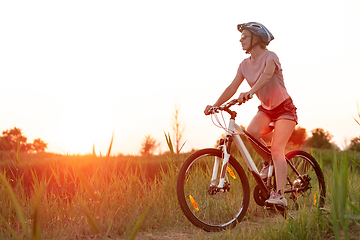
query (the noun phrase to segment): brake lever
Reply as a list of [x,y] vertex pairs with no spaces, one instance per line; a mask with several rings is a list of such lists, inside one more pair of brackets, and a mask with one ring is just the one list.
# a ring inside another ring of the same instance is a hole
[[211,112],[211,114],[218,113],[218,111],[219,107],[212,107],[209,112]]

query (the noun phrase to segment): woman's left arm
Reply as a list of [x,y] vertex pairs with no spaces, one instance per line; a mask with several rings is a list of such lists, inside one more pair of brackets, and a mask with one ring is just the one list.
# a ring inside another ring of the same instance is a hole
[[257,81],[253,86],[250,91],[243,93],[240,94],[238,99],[240,102],[244,102],[250,99],[252,96],[254,94],[259,90],[265,86],[270,80],[275,72],[276,66],[275,62],[272,60],[268,62],[267,62],[263,73],[262,73]]

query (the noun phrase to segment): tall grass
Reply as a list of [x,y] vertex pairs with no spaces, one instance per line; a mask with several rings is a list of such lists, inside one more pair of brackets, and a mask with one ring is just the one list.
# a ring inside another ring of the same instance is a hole
[[[133,239],[139,231],[158,231],[158,229],[171,229],[175,226],[190,226],[190,223],[180,224],[183,218],[177,206],[176,193],[176,171],[175,164],[171,156],[162,156],[145,159],[130,156],[124,157],[110,157],[110,150],[106,157],[86,156],[64,156],[59,160],[51,159],[41,159],[48,162],[46,168],[39,172],[36,165],[32,166],[25,155],[18,159],[16,166],[21,172],[24,167],[30,169],[16,179],[7,173],[7,167],[3,165],[4,172],[0,174],[0,201],[2,205],[0,212],[1,219],[0,226],[0,239],[56,239],[61,238],[66,239],[83,238],[83,236],[91,236],[95,238],[105,238],[109,236],[122,237]],[[152,172],[152,163],[160,166]],[[28,185],[30,173],[31,186]]]
[[[2,165],[0,176],[0,239],[78,239],[83,238],[104,239],[108,238],[117,239],[140,239],[147,233],[157,236],[170,233],[188,239],[324,239],[355,239],[359,236],[360,196],[360,184],[359,169],[356,165],[359,156],[351,152],[345,153],[332,152],[332,159],[329,152],[315,150],[313,154],[322,164],[329,193],[324,210],[301,214],[299,218],[292,220],[286,220],[279,215],[265,216],[262,207],[258,207],[252,199],[246,218],[235,229],[218,233],[206,233],[196,228],[189,223],[180,210],[176,197],[176,181],[178,168],[188,154],[176,155],[173,151],[166,155],[143,158],[131,156],[111,156],[99,157],[94,154],[87,156],[27,155],[15,154],[16,161]],[[152,164],[157,164],[161,166],[153,169],[154,174],[149,174]],[[167,135],[168,144],[172,146],[171,137]],[[8,167],[14,164],[17,169]],[[250,181],[252,190],[255,184]],[[30,171],[22,171],[25,167]]]
[[348,178],[349,176],[348,171],[347,156],[345,155],[339,165],[338,160],[335,156],[333,163],[333,176],[331,184],[332,188],[331,203],[330,207],[331,217],[335,238],[339,240],[342,235],[346,239],[348,239],[348,235],[349,219],[347,216],[347,209],[348,187]]

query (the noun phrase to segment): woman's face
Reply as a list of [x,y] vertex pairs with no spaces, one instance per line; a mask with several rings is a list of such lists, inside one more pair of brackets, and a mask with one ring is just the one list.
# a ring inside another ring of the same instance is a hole
[[243,49],[245,51],[251,47],[251,32],[248,30],[243,30],[240,41]]

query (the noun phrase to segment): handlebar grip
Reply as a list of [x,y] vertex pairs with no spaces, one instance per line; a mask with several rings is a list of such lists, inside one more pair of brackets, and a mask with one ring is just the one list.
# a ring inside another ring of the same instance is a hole
[[[229,111],[229,108],[234,105],[236,105],[236,104],[240,105],[244,102],[239,102],[238,99],[234,99],[228,102],[228,103],[221,106],[215,107],[212,106],[206,113],[205,111],[205,115],[209,115],[217,113],[220,111]],[[249,97],[250,100],[253,96],[253,94],[250,94]]]
[[227,104],[230,105],[234,105],[238,103],[239,103],[238,99],[234,99],[232,100]]
[[206,116],[213,114],[218,112],[217,111],[218,107],[212,107],[206,112],[205,113]]

